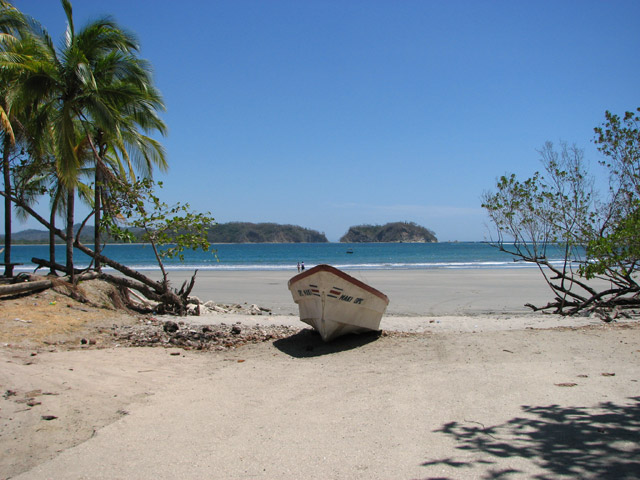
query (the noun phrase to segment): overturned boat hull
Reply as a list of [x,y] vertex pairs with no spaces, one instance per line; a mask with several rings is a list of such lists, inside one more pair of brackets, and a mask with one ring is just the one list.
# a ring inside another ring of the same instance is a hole
[[379,330],[380,321],[389,303],[388,297],[381,292],[334,267],[327,265],[319,265],[291,278],[287,284],[295,302],[299,307],[301,321],[305,322],[318,331],[325,342],[345,334]]

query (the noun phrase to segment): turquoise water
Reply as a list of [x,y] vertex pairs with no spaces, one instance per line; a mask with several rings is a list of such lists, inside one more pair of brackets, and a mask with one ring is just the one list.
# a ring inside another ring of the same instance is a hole
[[[521,268],[529,266],[520,262],[515,262],[511,256],[486,243],[466,242],[425,244],[395,243],[346,244],[342,243],[294,244],[231,244],[215,245],[216,254],[189,251],[185,253],[185,262],[181,263],[177,260],[165,260],[165,266],[170,270],[251,270],[287,270],[295,267],[298,262],[303,262],[307,268],[324,263],[346,270],[363,269],[438,269]],[[147,245],[118,244],[105,246],[104,255],[138,270],[158,270],[151,247]],[[48,245],[17,245],[12,247],[12,261],[25,264],[15,269],[19,271],[31,271],[35,266],[31,261],[32,257],[48,259]],[[76,250],[75,263],[79,268],[89,265],[89,258]],[[56,261],[64,264],[65,256],[64,245],[56,248]]]

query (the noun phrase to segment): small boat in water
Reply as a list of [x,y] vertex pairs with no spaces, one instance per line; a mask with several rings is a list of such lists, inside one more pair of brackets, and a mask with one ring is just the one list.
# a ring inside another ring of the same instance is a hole
[[378,331],[381,319],[389,303],[389,299],[386,295],[372,287],[329,265],[318,265],[291,278],[287,284],[295,302],[299,307],[301,321],[307,323],[318,331],[324,341],[328,341],[348,333],[360,333],[368,331]]

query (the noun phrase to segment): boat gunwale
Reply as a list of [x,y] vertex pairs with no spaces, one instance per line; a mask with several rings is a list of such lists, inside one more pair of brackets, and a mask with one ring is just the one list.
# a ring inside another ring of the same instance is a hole
[[320,264],[292,277],[288,282],[289,289],[291,289],[292,284],[316,273],[323,272],[327,272],[335,275],[374,295],[378,297],[388,304],[390,299],[385,294],[374,288],[338,269],[326,264]]

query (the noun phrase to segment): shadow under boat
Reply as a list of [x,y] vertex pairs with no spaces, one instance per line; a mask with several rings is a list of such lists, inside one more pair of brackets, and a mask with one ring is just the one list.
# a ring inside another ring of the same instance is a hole
[[335,339],[329,343],[325,342],[317,331],[310,329],[304,329],[288,337],[276,340],[273,344],[276,348],[286,354],[296,358],[309,358],[339,353],[361,347],[377,340],[382,335],[382,331],[371,331],[357,334],[353,333],[344,335]]

